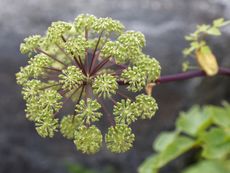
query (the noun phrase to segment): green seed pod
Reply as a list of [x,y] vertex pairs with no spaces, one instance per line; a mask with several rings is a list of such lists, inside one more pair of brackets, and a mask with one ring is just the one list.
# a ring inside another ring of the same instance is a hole
[[102,143],[102,135],[100,131],[97,127],[93,125],[93,126],[88,127],[84,126],[81,126],[75,133],[75,138],[74,142],[76,146],[76,148],[84,153],[89,154],[94,154],[100,150]]
[[132,147],[135,136],[132,132],[131,128],[130,128],[126,125],[122,124],[118,124],[120,125],[117,125],[108,129],[108,133],[106,134],[105,139],[107,147],[111,152],[118,153],[126,152],[127,151]]

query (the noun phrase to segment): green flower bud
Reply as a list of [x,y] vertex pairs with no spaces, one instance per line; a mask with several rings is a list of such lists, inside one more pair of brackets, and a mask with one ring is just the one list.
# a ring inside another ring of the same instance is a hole
[[157,104],[154,98],[150,96],[142,94],[136,97],[136,104],[137,108],[140,113],[139,112],[139,117],[142,119],[151,119],[155,114],[158,108]]
[[53,137],[55,132],[57,131],[58,125],[58,119],[55,119],[51,117],[44,117],[35,122],[36,129],[37,131],[40,136],[45,138],[46,137]]
[[94,93],[98,94],[99,97],[103,96],[103,98],[111,97],[112,94],[115,94],[117,89],[118,89],[118,85],[116,81],[116,77],[113,76],[109,74],[102,74],[98,76],[94,79],[92,86],[93,90]]
[[31,121],[36,121],[40,119],[42,118],[40,117],[44,117],[51,116],[53,114],[52,110],[44,110],[40,108],[42,108],[39,103],[39,97],[37,96],[33,97],[31,97],[29,102],[26,103],[26,108],[25,110],[26,114],[26,118]]
[[66,137],[68,139],[74,139],[74,133],[82,124],[81,118],[77,117],[73,115],[68,115],[63,117],[61,122],[60,125],[60,131],[64,137]]
[[71,38],[66,41],[65,46],[64,46],[67,53],[76,55],[81,57],[82,59],[85,55],[85,50],[87,47],[87,43],[85,37],[81,36],[79,36],[75,38]]
[[62,97],[61,96],[57,91],[48,89],[50,90],[46,90],[40,91],[38,95],[31,97],[30,98],[28,102],[26,104],[26,108],[27,118],[32,121],[36,121],[44,117],[52,117],[53,113],[58,111],[62,107],[62,103],[60,101]]
[[24,39],[24,43],[21,43],[20,47],[20,51],[22,54],[26,54],[32,52],[30,51],[34,51],[34,49],[38,47],[41,42],[41,40],[42,40],[40,35],[32,35],[34,36],[29,36],[29,37]]
[[145,46],[145,42],[146,43],[144,35],[140,32],[132,31],[128,31],[123,34],[121,35],[120,36],[117,40],[124,45],[130,48],[140,47],[140,48]]
[[24,97],[23,98],[27,101],[40,94],[38,93],[42,92],[40,90],[40,88],[44,87],[44,83],[43,83],[39,80],[37,80],[33,79],[33,80],[28,81],[24,87],[23,88],[22,93]]
[[106,42],[104,46],[101,50],[101,53],[102,57],[107,58],[105,57],[114,56],[116,54],[117,44],[117,42],[109,41],[107,42]]
[[[102,35],[98,44],[98,39],[100,38],[95,37],[97,38],[88,39],[87,42],[87,48],[94,50],[97,44],[97,49],[103,50],[102,49],[104,46],[108,41],[109,40],[105,37],[103,36]],[[100,54],[102,57],[101,51]]]
[[78,105],[77,103],[75,110],[76,114],[76,116],[81,117],[84,122],[84,123],[89,124],[92,122],[95,122],[99,120],[99,118],[103,115],[101,114],[103,113],[97,112],[101,107],[101,105],[95,100],[91,100],[93,99],[88,98],[86,102],[83,100],[80,101]]
[[115,120],[117,124],[128,124],[128,125],[137,120],[138,115],[139,117],[139,112],[134,102],[133,104],[130,99],[124,100],[124,99],[120,101],[122,102],[116,102],[118,103],[114,106],[113,113],[115,116]]
[[62,97],[56,90],[52,90],[50,89],[48,90],[44,90],[44,91],[40,93],[39,99],[39,103],[41,107],[43,107],[44,110],[49,110],[60,111],[58,110],[62,107],[62,103],[59,101],[63,98]]
[[77,32],[78,33],[82,33],[84,31],[86,30],[84,29],[88,30],[90,29],[97,19],[94,15],[84,14],[79,15],[75,20],[74,23],[75,28]]
[[133,62],[135,66],[136,66],[144,72],[145,72],[145,75],[147,79],[147,82],[156,82],[154,81],[160,77],[160,73],[161,69],[159,62],[154,58],[152,58],[147,55],[142,54],[140,57]]
[[72,24],[66,22],[58,21],[56,22],[52,22],[51,26],[48,29],[46,37],[46,44],[55,43],[59,43],[63,42],[62,37],[67,32],[71,30],[72,26]]
[[73,90],[71,89],[76,88],[82,84],[84,79],[85,79],[85,77],[83,73],[82,73],[80,69],[75,66],[70,66],[66,69],[62,70],[62,74],[59,75],[60,80],[58,81],[62,84],[62,88],[66,90]]
[[21,85],[22,86],[26,85],[27,82],[31,76],[32,72],[31,66],[28,66],[24,67],[20,67],[20,71],[17,73],[16,74],[16,78],[17,84]]
[[44,69],[44,67],[50,66],[52,64],[52,60],[45,55],[39,54],[35,56],[36,57],[30,59],[29,64],[28,66],[20,68],[20,72],[17,73],[16,76],[17,83],[20,85],[26,85],[26,83],[31,77],[36,78],[40,76],[45,74],[46,73]]
[[124,27],[121,22],[120,22],[116,20],[112,20],[114,19],[110,18],[106,17],[108,18],[100,18],[95,21],[92,27],[97,33],[101,33],[103,31],[108,33],[108,34],[112,32],[119,33],[120,35],[124,29]]
[[31,75],[35,78],[41,76],[39,75],[44,75],[45,73],[44,67],[48,67],[51,66],[52,62],[53,64],[52,58],[51,60],[48,56],[41,54],[37,54],[34,58],[30,59],[29,64],[30,67],[31,65]]
[[100,150],[102,143],[102,135],[99,129],[93,125],[93,126],[88,127],[84,126],[81,126],[75,133],[75,138],[74,142],[76,146],[76,148],[84,153],[89,154],[94,154]]
[[105,139],[107,147],[111,152],[118,153],[126,152],[127,151],[132,147],[135,136],[132,132],[131,128],[126,125],[122,124],[123,125],[119,124],[121,125],[117,125],[108,129],[108,133],[106,134]]
[[127,89],[133,92],[136,92],[142,90],[143,88],[146,84],[146,75],[144,71],[140,68],[136,67],[138,66],[132,66],[134,67],[129,67],[122,72],[121,77],[124,81],[126,83],[128,83],[128,85]]

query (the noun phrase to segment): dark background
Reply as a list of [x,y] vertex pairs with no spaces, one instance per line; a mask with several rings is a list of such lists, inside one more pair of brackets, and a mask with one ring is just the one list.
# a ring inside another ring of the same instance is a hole
[[[76,151],[73,143],[62,138],[60,134],[53,139],[43,139],[38,136],[32,123],[26,120],[24,110],[25,104],[20,93],[20,87],[17,86],[15,80],[15,74],[19,69],[19,67],[26,64],[27,58],[19,53],[19,45],[26,36],[38,33],[43,34],[52,21],[58,20],[73,21],[76,16],[81,13],[90,13],[100,17],[111,17],[119,20],[129,29],[141,31],[145,34],[147,41],[146,53],[157,58],[160,62],[162,66],[162,74],[172,74],[181,71],[181,63],[183,59],[181,52],[184,47],[187,46],[183,36],[194,30],[197,24],[206,23],[210,23],[214,18],[223,17],[230,20],[230,0],[224,0],[109,0],[0,0],[0,173],[67,173],[66,165],[69,163],[77,163],[89,168],[100,170],[105,170],[111,168],[120,173],[135,173],[137,167],[143,160],[146,157],[152,153],[152,142],[161,131],[173,129],[175,120],[180,110],[187,110],[192,104],[204,104],[209,103],[220,104],[222,100],[230,100],[230,80],[226,77],[218,77],[202,79],[199,78],[182,82],[176,82],[169,84],[163,84],[155,88],[154,94],[159,104],[160,109],[155,117],[149,121],[140,121],[134,124],[134,131],[136,135],[136,141],[132,150],[124,154],[111,154],[106,149],[102,149],[97,155],[89,156],[84,155]],[[210,39],[210,42],[218,59],[219,64],[226,67],[230,67],[230,27],[223,29],[224,34],[221,38]],[[188,162],[185,157],[166,167],[165,172],[176,173]]]

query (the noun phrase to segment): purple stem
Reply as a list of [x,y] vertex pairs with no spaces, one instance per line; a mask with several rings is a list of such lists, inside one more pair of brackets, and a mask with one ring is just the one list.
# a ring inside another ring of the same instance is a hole
[[[205,72],[201,70],[197,70],[199,71],[194,71],[181,73],[172,75],[163,76],[156,80],[156,84],[160,84],[165,83],[176,81],[183,80],[191,79],[191,78],[207,76]],[[223,75],[230,76],[230,69],[226,68],[220,67],[218,72],[217,75]]]
[[[160,84],[172,82],[183,80],[185,80],[193,78],[207,76],[205,72],[201,70],[199,70],[197,71],[184,72],[180,73],[171,75],[169,75],[158,77],[160,78],[155,81],[157,83],[155,84]],[[230,69],[228,68],[220,67],[218,72],[217,75],[230,76]],[[121,85],[125,85],[124,81],[118,81],[118,84]]]
[[93,53],[91,64],[89,69],[89,73],[91,73],[91,69],[93,65],[96,58],[95,54],[96,54],[97,49],[99,45],[99,43],[101,39],[103,32],[103,30],[100,34],[97,42]]

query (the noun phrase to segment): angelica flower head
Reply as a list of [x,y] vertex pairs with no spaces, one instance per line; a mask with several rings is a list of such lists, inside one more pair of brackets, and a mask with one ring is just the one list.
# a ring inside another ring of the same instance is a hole
[[[142,91],[148,83],[152,83],[160,76],[160,66],[158,61],[154,58],[144,54],[141,49],[145,46],[145,37],[141,32],[131,31],[125,31],[125,27],[119,21],[108,18],[98,18],[92,15],[86,14],[82,14],[77,17],[73,23],[62,22],[62,21],[53,22],[44,36],[36,35],[26,38],[20,47],[20,52],[29,56],[28,66],[22,67],[16,75],[17,83],[22,86],[22,93],[26,103],[26,117],[35,123],[36,129],[39,135],[43,137],[53,137],[56,132],[60,130],[64,137],[73,141],[79,151],[88,154],[93,154],[99,151],[102,145],[103,137],[95,122],[100,121],[102,116],[106,116],[110,124],[108,131],[105,136],[105,141],[108,149],[112,152],[118,153],[128,151],[132,146],[134,139],[134,135],[129,125],[139,119],[149,119],[154,115],[157,109],[157,103],[152,97],[144,94],[138,95],[135,100],[128,98],[128,95]],[[105,102],[110,102],[114,107],[112,111],[106,109]],[[74,105],[71,112],[65,115],[67,105]],[[121,89],[120,85],[124,85],[126,89]]]

